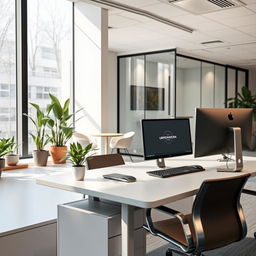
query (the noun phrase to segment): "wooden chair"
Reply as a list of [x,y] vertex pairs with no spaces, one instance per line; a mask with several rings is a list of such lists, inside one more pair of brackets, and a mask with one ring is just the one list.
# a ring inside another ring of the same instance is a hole
[[103,155],[97,155],[87,158],[87,165],[88,169],[93,169],[102,168],[125,164],[125,163],[121,155],[119,154],[105,154]]
[[[87,167],[89,170],[94,169],[103,168],[120,165],[126,164],[125,163],[121,155],[119,154],[105,154],[103,155],[99,155],[91,156],[87,158]],[[95,197],[93,199],[97,201],[99,201],[99,198]],[[106,200],[105,200],[105,201],[109,202]],[[84,197],[85,199],[85,194]]]
[[175,218],[173,218],[153,223],[151,216],[151,208],[146,211],[146,225],[143,227],[153,234],[162,238],[180,248],[176,249],[169,248],[165,256],[173,256],[172,251],[182,255],[201,255],[202,252],[218,248],[243,239],[246,235],[247,229],[242,208],[240,204],[240,196],[244,185],[250,175],[246,174],[229,178],[208,180],[204,181],[201,186],[193,204],[192,213],[188,215],[185,215],[172,209],[162,206],[154,208]]

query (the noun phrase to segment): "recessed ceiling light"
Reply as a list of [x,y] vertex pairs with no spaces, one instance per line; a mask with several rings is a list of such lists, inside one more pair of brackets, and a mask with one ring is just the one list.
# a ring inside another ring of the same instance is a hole
[[204,45],[212,44],[225,43],[223,41],[219,40],[214,40],[212,41],[208,41],[200,43]]

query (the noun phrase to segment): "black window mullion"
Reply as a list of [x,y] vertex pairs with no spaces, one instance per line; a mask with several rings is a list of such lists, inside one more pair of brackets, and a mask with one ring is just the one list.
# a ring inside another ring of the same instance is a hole
[[17,0],[16,3],[16,46],[17,74],[16,78],[17,90],[17,95],[18,123],[17,127],[18,137],[18,143],[21,147],[21,155],[24,157],[28,156],[28,122],[27,117],[22,114],[24,113],[28,114],[28,64],[27,29],[27,0]]

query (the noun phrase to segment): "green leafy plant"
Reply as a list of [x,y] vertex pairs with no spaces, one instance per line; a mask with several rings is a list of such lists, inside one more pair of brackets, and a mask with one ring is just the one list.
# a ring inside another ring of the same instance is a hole
[[46,136],[46,128],[48,123],[50,119],[48,115],[49,115],[49,112],[46,112],[46,114],[40,109],[39,105],[34,103],[30,103],[30,105],[34,107],[36,110],[36,116],[35,118],[30,115],[24,114],[26,116],[30,119],[36,128],[36,130],[35,134],[31,133],[29,134],[31,135],[36,146],[37,150],[44,150],[44,147],[48,144],[50,139]]
[[251,92],[245,85],[242,89],[241,93],[237,93],[237,97],[228,99],[230,109],[231,108],[252,108],[253,110],[254,121],[256,121],[256,97],[254,94],[253,96]]
[[84,147],[79,143],[78,142],[76,143],[71,143],[70,145],[70,149],[71,150],[67,151],[67,156],[66,156],[61,160],[68,160],[68,159],[74,164],[72,165],[78,167],[80,166],[84,166],[85,162],[87,157],[91,156],[95,150],[95,149],[92,148],[93,144],[91,143]]
[[18,146],[16,142],[15,141],[14,136],[10,138],[10,145],[8,150],[11,152],[7,154],[14,154],[14,152],[17,148]]
[[65,102],[63,106],[61,104],[59,100],[54,95],[50,94],[49,95],[51,99],[51,104],[48,106],[47,111],[53,113],[53,117],[49,119],[48,126],[50,127],[51,131],[51,136],[49,136],[49,140],[50,140],[53,146],[65,146],[68,140],[72,137],[74,129],[73,128],[73,122],[69,123],[74,114],[69,114],[69,109],[70,101],[68,98]]
[[1,158],[6,155],[12,152],[10,149],[10,147],[12,144],[12,138],[1,138],[0,141],[0,158]]

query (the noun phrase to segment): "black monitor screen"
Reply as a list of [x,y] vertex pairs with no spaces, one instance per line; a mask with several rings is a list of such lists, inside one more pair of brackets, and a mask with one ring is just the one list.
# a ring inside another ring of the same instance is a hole
[[143,137],[144,155],[145,159],[153,159],[162,158],[181,155],[192,154],[192,149],[189,119],[149,119],[147,120],[142,120],[142,129]]

